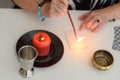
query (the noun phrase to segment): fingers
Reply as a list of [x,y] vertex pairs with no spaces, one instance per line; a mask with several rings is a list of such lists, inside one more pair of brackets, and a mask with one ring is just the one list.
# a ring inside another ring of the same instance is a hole
[[92,32],[97,32],[101,27],[105,25],[106,22],[107,24],[108,20],[106,17],[105,13],[103,11],[99,10],[100,11],[96,10],[91,12],[86,13],[78,18],[83,21],[82,25],[80,27],[80,31],[85,30],[83,29],[87,29],[91,31]]
[[84,20],[87,16],[88,18],[88,15],[91,13],[89,12],[87,13],[86,13],[79,17],[80,20]]
[[83,22],[80,28],[80,31],[83,31],[86,26],[85,22],[84,24]]
[[81,17],[83,21],[83,22],[80,28],[80,31],[84,29],[85,28],[90,29],[91,27],[94,23],[96,18],[93,16],[91,16],[91,12],[89,12],[85,14],[81,16]]
[[89,19],[91,20],[85,21],[83,22],[80,28],[80,32],[81,31],[86,28],[87,29],[91,31],[93,31],[97,26],[98,28],[99,22],[95,22],[97,21],[93,18]]
[[68,1],[66,0],[52,0],[51,3],[51,5],[50,5],[53,15],[57,17],[61,17],[64,16],[67,11],[68,5]]
[[103,26],[104,26],[105,23],[101,23],[101,24],[96,25],[96,27],[95,27],[90,31],[95,32],[99,31],[99,29]]

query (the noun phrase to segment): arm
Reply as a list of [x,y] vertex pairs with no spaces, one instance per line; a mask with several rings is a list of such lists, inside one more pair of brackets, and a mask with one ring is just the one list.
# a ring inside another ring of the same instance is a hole
[[112,6],[109,6],[113,8],[114,14],[114,18],[116,19],[120,19],[120,3],[116,4]]
[[34,12],[37,14],[37,8],[38,4],[36,3],[39,1],[43,1],[41,0],[13,0],[17,5],[25,10],[29,11]]
[[[47,17],[62,17],[67,11],[68,4],[68,0],[52,0],[51,2],[47,3],[44,4],[41,9],[41,14]],[[35,12],[37,15],[37,9],[38,5],[37,2],[42,1],[44,0],[13,0],[17,5],[25,10]]]

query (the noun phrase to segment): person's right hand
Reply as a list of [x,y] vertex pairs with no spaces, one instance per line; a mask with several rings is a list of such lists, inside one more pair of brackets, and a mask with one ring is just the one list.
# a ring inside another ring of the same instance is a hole
[[41,9],[41,14],[47,17],[60,17],[64,16],[67,12],[68,6],[68,0],[51,0],[51,2],[47,3],[44,4]]

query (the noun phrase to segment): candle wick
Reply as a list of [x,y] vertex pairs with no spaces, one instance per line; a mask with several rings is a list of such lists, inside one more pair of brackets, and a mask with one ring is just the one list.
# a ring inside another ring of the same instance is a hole
[[40,35],[39,34],[39,39],[37,40],[42,41],[45,39],[44,36]]

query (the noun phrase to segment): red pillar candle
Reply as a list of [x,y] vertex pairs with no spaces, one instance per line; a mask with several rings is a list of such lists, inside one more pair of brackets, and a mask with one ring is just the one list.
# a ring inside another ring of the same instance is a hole
[[32,41],[34,46],[38,51],[38,56],[47,56],[49,52],[50,48],[50,45],[51,41],[50,37],[47,33],[43,32],[39,32],[35,34],[34,33]]

